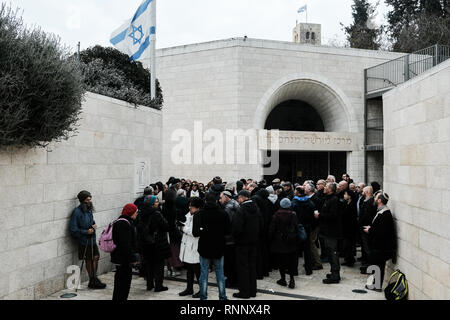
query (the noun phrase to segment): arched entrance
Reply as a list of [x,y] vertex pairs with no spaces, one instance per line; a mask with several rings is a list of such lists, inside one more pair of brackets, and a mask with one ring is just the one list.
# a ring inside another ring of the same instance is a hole
[[334,85],[322,77],[313,75],[292,75],[277,82],[268,90],[258,105],[255,121],[255,128],[271,130],[280,129],[280,143],[279,150],[271,150],[279,152],[279,172],[275,175],[262,175],[269,180],[276,176],[294,182],[301,182],[305,180],[324,178],[329,174],[340,175],[348,171],[352,174],[352,168],[347,168],[354,151],[358,151],[357,145],[359,140],[354,138],[352,132],[357,132],[355,117],[351,104],[344,94]]
[[[316,181],[325,177],[330,174],[337,175],[346,172],[346,152],[299,151],[280,151],[279,156],[279,169],[276,174],[266,175],[264,177],[267,181],[271,181],[276,178],[297,183],[302,183],[306,180],[312,180]],[[309,132],[325,132],[325,126],[318,112],[309,104],[300,100],[288,100],[275,107],[270,113],[266,121],[265,128],[267,130],[277,129],[282,131]]]

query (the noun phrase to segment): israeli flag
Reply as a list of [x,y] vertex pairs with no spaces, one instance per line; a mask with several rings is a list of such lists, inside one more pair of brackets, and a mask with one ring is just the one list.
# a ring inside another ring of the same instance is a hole
[[151,2],[154,0],[144,0],[139,7],[132,18],[128,20],[119,28],[112,33],[110,41],[111,44],[120,51],[130,56],[130,61],[138,61],[149,57],[149,53],[150,41],[156,39],[156,31],[155,22],[151,21]]
[[298,13],[301,13],[307,10],[307,5],[302,6],[304,7],[299,8]]

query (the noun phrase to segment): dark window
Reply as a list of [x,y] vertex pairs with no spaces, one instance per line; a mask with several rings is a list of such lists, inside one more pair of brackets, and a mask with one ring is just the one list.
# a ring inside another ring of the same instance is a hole
[[313,31],[311,35],[312,40],[315,40],[315,34]]
[[307,41],[310,37],[310,32],[307,32],[306,35],[306,36]]

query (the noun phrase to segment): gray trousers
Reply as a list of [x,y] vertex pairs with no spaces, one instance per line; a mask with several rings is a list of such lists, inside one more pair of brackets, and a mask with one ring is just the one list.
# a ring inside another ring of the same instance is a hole
[[317,227],[311,231],[310,239],[310,244],[312,256],[312,263],[313,267],[318,267],[322,266],[322,264],[318,250],[318,248],[316,245],[319,235],[319,227]]
[[325,247],[327,254],[331,267],[331,272],[332,276],[336,278],[340,276],[340,264],[339,257],[337,251],[338,243],[338,239],[328,237],[324,237],[325,245]]

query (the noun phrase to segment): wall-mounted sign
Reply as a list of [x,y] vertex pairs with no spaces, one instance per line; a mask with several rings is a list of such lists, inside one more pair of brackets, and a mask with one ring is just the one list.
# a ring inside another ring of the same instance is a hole
[[143,194],[144,190],[150,183],[150,161],[147,159],[139,158],[141,159],[136,159],[135,164],[135,174],[134,178],[135,192],[135,197],[139,197]]

